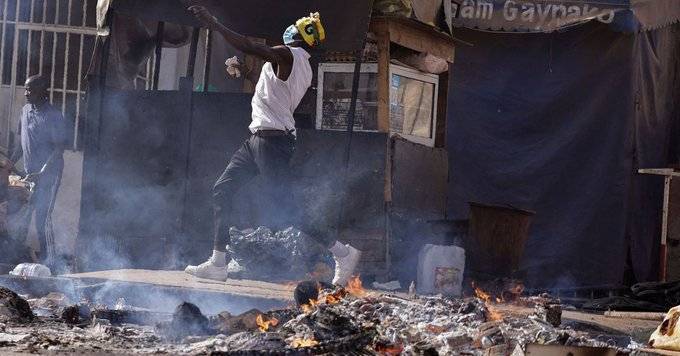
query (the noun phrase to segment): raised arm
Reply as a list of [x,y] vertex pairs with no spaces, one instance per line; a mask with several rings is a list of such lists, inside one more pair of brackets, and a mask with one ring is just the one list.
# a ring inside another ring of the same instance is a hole
[[272,47],[251,41],[246,37],[226,27],[204,7],[195,5],[188,8],[206,27],[216,32],[220,33],[225,40],[240,51],[250,55],[256,56],[264,60],[281,66],[282,72],[284,68],[292,67],[293,59],[291,52],[287,47],[283,46]]

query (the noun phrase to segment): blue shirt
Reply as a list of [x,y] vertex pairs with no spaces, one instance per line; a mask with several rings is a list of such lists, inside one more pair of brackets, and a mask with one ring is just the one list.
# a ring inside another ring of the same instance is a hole
[[[21,136],[21,143],[23,154],[24,168],[27,173],[34,173],[39,172],[50,157],[57,150],[62,152],[67,143],[68,137],[67,125],[61,111],[58,110],[49,103],[45,103],[39,108],[32,104],[26,104],[22,109],[19,128]],[[58,153],[54,163],[58,163],[63,160],[62,154]]]

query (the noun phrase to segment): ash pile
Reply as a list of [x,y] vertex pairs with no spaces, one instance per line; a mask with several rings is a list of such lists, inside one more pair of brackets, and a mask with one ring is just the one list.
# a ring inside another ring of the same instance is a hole
[[[534,306],[535,312],[529,316],[498,311],[487,299],[477,297],[457,299],[439,296],[433,297],[402,296],[369,293],[362,289],[359,279],[355,279],[345,288],[321,290],[294,314],[273,312],[264,314],[258,322],[261,332],[267,334],[258,337],[269,340],[267,347],[278,346],[274,350],[293,349],[313,354],[329,354],[345,353],[398,355],[402,354],[451,355],[507,355],[513,353],[523,355],[524,348],[530,344],[596,347],[612,348],[624,355],[638,346],[628,337],[615,337],[599,334],[595,335],[566,326],[561,326],[559,301],[546,295],[528,298],[518,298],[516,302],[524,306]],[[252,340],[257,339],[258,333],[243,332],[227,337],[219,337],[221,341],[212,345],[211,351],[230,353],[271,350],[271,348],[253,348]]]
[[183,303],[166,315],[128,306],[121,300],[112,308],[83,301],[76,303],[54,293],[42,298],[25,300],[8,290],[3,290],[0,303],[0,351],[25,352],[86,352],[200,354],[369,354],[397,355],[402,354],[453,355],[523,355],[524,348],[529,344],[604,347],[614,348],[622,355],[637,347],[629,338],[585,331],[561,324],[559,301],[546,295],[531,297],[517,297],[513,302],[524,307],[531,306],[536,310],[530,315],[501,310],[484,295],[468,298],[426,297],[372,293],[362,289],[359,279],[353,279],[346,288],[338,288],[313,282],[302,282],[296,290],[297,306],[264,312],[255,309],[235,316],[226,311],[207,318],[195,305]]

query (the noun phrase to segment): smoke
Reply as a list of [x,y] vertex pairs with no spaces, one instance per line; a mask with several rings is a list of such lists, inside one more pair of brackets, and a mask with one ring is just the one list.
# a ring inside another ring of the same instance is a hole
[[[99,139],[99,155],[94,177],[95,187],[83,198],[93,198],[92,211],[84,211],[91,218],[84,222],[86,234],[79,236],[78,258],[85,270],[100,270],[137,268],[156,269],[160,268],[181,269],[188,263],[202,262],[209,256],[212,233],[211,189],[214,181],[227,164],[229,156],[247,136],[246,120],[225,122],[221,119],[195,113],[191,149],[187,147],[187,134],[184,130],[188,103],[186,94],[175,92],[125,92],[113,91],[107,92]],[[354,139],[361,149],[373,150],[380,154],[361,154],[354,151],[347,176],[343,177],[342,155],[346,138],[345,133],[306,131],[300,133],[294,166],[290,209],[277,209],[278,205],[265,203],[255,178],[234,200],[234,212],[240,215],[239,228],[257,227],[259,222],[268,227],[268,221],[288,221],[327,246],[333,239],[343,203],[342,227],[376,228],[384,226],[383,200],[385,135],[360,135]],[[85,289],[88,300],[113,306],[120,297],[133,306],[168,312],[181,302],[192,302],[208,314],[228,310],[233,313],[255,307],[274,306],[279,302],[173,288],[140,286],[117,282],[109,282]],[[200,105],[207,112],[227,112],[236,117],[250,113],[249,98],[235,95],[231,102],[202,101]],[[187,152],[190,152],[188,183],[184,172]],[[92,179],[93,171],[87,171],[87,165],[84,173],[85,179]],[[254,210],[262,210],[260,216],[249,215]],[[231,131],[231,127],[240,127],[243,131]]]
[[226,310],[235,315],[256,308],[262,310],[281,308],[285,307],[288,302],[280,299],[271,299],[229,294],[222,292],[215,292],[197,289],[159,286],[152,286],[143,284],[112,281],[102,283],[78,286],[78,291],[80,299],[113,308],[117,305],[127,309],[141,308],[160,313],[172,313],[178,305],[187,302],[194,304],[199,307],[205,315],[215,315]]

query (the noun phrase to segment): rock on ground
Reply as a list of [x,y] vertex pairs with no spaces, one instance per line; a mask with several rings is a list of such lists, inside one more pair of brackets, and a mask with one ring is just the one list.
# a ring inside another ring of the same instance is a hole
[[4,287],[0,287],[0,321],[9,321],[24,322],[33,321],[34,315],[27,301],[12,291]]

